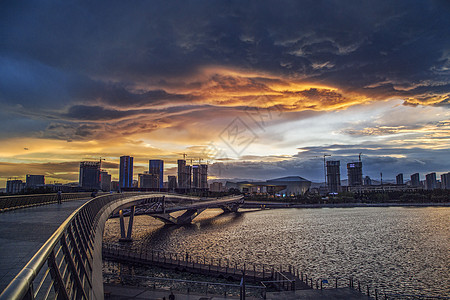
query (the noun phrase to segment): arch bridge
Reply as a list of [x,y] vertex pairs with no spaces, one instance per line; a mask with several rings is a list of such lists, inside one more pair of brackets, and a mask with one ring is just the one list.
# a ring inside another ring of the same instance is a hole
[[[108,218],[116,212],[121,216],[121,235],[126,240],[131,239],[133,219],[136,207],[144,206],[152,203],[161,203],[160,208],[146,213],[169,224],[184,224],[189,223],[204,210],[208,208],[221,208],[225,211],[236,211],[243,202],[243,197],[239,196],[216,199],[203,199],[181,195],[162,193],[143,194],[139,193],[128,193],[126,194],[109,194],[97,197],[87,202],[73,212],[61,225],[37,252],[0,295],[0,300],[21,299],[103,299],[102,256],[102,241],[105,224]],[[127,236],[125,233],[123,213],[124,209],[130,209],[130,215]],[[170,213],[182,210],[186,211],[178,217],[172,217]],[[169,207],[164,207],[168,201],[176,204]]]

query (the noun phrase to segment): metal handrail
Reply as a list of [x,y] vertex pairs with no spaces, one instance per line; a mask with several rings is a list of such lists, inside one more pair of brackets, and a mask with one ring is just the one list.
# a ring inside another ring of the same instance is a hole
[[[55,193],[51,193],[49,194],[42,194],[22,195],[0,196],[0,212],[7,211],[13,209],[28,207],[46,204],[55,203],[58,201],[57,194]],[[91,193],[81,193],[61,193],[61,199],[63,202],[77,199],[86,198],[90,197]]]
[[[93,289],[92,277],[94,272],[93,268],[95,231],[100,220],[106,221],[104,214],[107,208],[116,205],[116,208],[125,205],[120,200],[125,197],[136,196],[130,199],[130,202],[147,198],[150,194],[137,192],[108,194],[97,197],[85,203],[71,214],[50,237],[0,295],[0,300],[21,299],[34,299],[41,291],[45,294],[44,299],[48,298],[53,292],[56,298],[67,299],[73,298],[80,299],[87,299],[92,297]],[[35,292],[33,289],[35,280],[37,288]],[[48,263],[48,268],[44,268],[45,263]],[[151,194],[158,196],[162,194]]]
[[[93,230],[95,221],[93,217],[99,212],[103,205],[95,207],[98,204],[103,204],[99,202],[107,202],[119,199],[125,196],[132,196],[129,194],[109,194],[107,195],[99,196],[85,203],[71,214],[60,226],[37,252],[19,273],[10,283],[0,295],[0,300],[21,299],[25,298],[30,299],[34,299],[35,295],[33,293],[33,281],[34,281],[44,265],[50,259],[55,259],[55,255],[54,251],[60,241],[66,238],[66,234],[70,227],[75,225],[76,217],[79,217],[79,221],[83,223],[87,222],[90,224],[83,224]],[[86,219],[87,215],[81,216],[83,212],[90,214],[89,220]],[[83,228],[79,230],[85,230],[89,228]],[[97,208],[97,212],[92,210]],[[88,252],[88,248],[83,250]],[[87,245],[80,242],[79,244]]]

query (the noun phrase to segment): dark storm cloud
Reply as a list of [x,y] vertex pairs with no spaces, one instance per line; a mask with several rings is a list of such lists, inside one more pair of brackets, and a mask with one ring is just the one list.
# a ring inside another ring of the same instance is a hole
[[216,162],[210,166],[210,173],[221,178],[232,178],[263,180],[290,175],[304,177],[315,182],[324,182],[323,153],[332,154],[325,160],[340,160],[341,180],[346,179],[347,175],[346,165],[359,159],[358,155],[362,152],[363,175],[379,180],[381,171],[384,179],[393,180],[397,174],[404,173],[405,181],[413,173],[419,172],[422,179],[425,174],[432,172],[449,172],[448,166],[442,163],[448,155],[448,149],[438,150],[415,148],[406,148],[382,147],[372,144],[363,144],[361,145],[332,145],[324,147],[303,147],[298,154],[280,161],[267,161],[267,157],[254,157],[251,161],[235,162]]
[[126,82],[186,75],[195,73],[200,66],[212,64],[236,66],[293,76],[311,76],[316,80],[323,80],[352,89],[362,89],[366,86],[387,80],[397,84],[411,85],[425,81],[448,81],[449,19],[449,3],[444,1],[365,1],[349,4],[331,1],[269,1],[247,2],[235,1],[209,2],[169,1],[165,2],[143,1],[128,3],[110,1],[106,2],[84,3],[70,1],[42,3],[16,1],[3,4],[1,27],[2,54],[39,62],[47,66],[98,78],[109,78]]
[[[291,79],[337,87],[340,92],[312,89],[296,92],[301,101],[279,106],[286,110],[326,109],[327,105],[352,102],[353,98],[345,96],[345,92],[356,92],[374,99],[403,98],[406,105],[432,105],[448,107],[450,67],[450,4],[446,1],[356,1],[350,4],[335,0],[311,1],[163,1],[135,1],[128,3],[117,1],[80,2],[76,1],[51,2],[3,1],[0,10],[0,103],[24,117],[29,110],[30,119],[47,118],[47,124],[40,124],[38,130],[53,123],[72,121],[70,132],[77,137],[91,136],[96,127],[84,128],[86,122],[121,120],[147,114],[149,122],[174,116],[169,114],[157,115],[151,106],[171,104],[182,110],[208,96],[222,105],[232,105],[239,109],[255,96],[246,96],[245,92],[271,92],[266,83],[276,83],[277,77],[287,81]],[[203,80],[197,78],[204,68],[213,66],[267,75],[244,80],[234,75],[212,74],[210,78]],[[208,84],[215,84],[213,92],[235,90],[243,91],[243,95],[215,100],[217,93],[209,93]],[[61,126],[63,137],[69,129]],[[52,126],[51,131],[57,136],[57,128]],[[202,89],[206,92],[201,95],[196,92]],[[311,98],[318,102],[309,105]],[[30,132],[36,129],[29,125]],[[158,128],[144,124],[148,128]]]

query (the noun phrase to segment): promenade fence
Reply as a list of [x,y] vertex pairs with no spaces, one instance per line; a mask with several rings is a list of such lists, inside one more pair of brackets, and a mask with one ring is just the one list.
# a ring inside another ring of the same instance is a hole
[[[0,212],[8,211],[9,210],[28,207],[53,203],[57,203],[58,199],[57,193],[53,193],[49,194],[22,195],[6,196],[0,196]],[[91,193],[82,192],[82,193],[61,193],[61,198],[62,202],[86,198],[85,199],[91,198]]]

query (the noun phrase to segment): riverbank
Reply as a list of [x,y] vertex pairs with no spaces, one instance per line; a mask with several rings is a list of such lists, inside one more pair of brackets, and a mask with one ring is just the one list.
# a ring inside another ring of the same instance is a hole
[[300,204],[285,202],[256,201],[245,201],[244,205],[241,206],[241,208],[261,208],[261,207],[269,209],[272,208],[346,208],[369,207],[450,207],[450,202],[440,203],[434,203],[430,202],[424,203],[405,203],[401,202],[379,203],[329,203],[307,204]]

